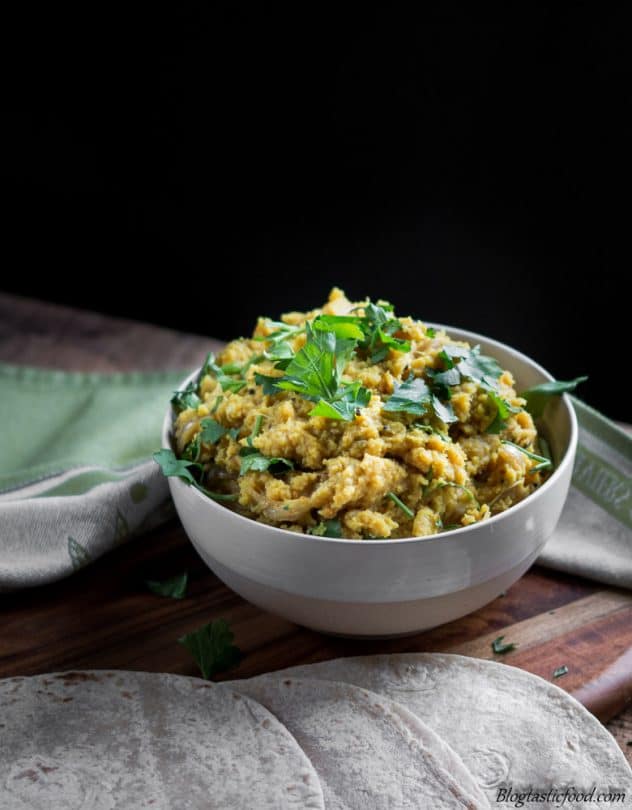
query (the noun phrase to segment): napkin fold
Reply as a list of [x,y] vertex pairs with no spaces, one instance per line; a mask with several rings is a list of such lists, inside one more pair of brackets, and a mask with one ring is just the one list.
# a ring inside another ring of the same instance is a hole
[[160,445],[160,432],[166,404],[186,372],[88,374],[0,365],[0,592],[52,582],[74,572],[131,537],[156,525],[174,514],[167,483],[150,456]]
[[[130,537],[153,527],[174,515],[167,483],[150,456],[160,445],[161,426],[166,404],[186,372],[90,374],[0,365],[0,592],[57,581],[88,564]],[[571,491],[557,530],[537,561],[545,566],[632,589],[632,439],[611,422],[578,400],[573,399],[580,426],[580,442]]]

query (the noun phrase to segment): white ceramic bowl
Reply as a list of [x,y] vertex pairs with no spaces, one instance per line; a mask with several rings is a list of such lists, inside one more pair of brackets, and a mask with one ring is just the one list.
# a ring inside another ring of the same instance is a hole
[[[265,525],[232,512],[177,478],[168,479],[178,514],[193,545],[212,571],[237,593],[263,609],[310,628],[334,634],[374,637],[409,634],[448,622],[476,610],[498,596],[529,568],[556,526],[568,492],[577,444],[577,423],[569,397],[564,396],[549,403],[545,415],[546,430],[557,469],[540,489],[512,508],[481,523],[432,536],[392,540],[358,541],[303,535]],[[496,358],[500,365],[513,373],[519,391],[551,379],[551,375],[523,354],[483,336],[449,327],[443,327],[453,339],[481,345],[483,352]],[[164,418],[162,445],[169,448],[173,414],[170,407]],[[197,371],[184,381],[182,387],[197,375]]]

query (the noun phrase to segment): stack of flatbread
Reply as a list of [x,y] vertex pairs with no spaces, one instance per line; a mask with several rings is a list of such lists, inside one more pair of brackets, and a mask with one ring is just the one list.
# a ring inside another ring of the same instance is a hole
[[146,808],[176,810],[180,808],[350,810],[530,807],[588,808],[590,802],[632,807],[632,772],[614,739],[592,715],[561,689],[539,678],[509,666],[454,655],[410,654],[341,659],[220,685],[180,676],[110,671],[54,674],[0,681],[0,806],[1,810]]

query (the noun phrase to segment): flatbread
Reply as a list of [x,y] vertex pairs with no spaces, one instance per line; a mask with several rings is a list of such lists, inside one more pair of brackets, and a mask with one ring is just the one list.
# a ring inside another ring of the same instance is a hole
[[314,769],[289,732],[262,706],[230,689],[196,679],[169,675],[106,671],[56,674],[0,681],[0,810],[110,810],[114,808],[164,810],[176,808],[264,809],[324,810],[323,795]]
[[[510,785],[519,792],[529,787],[541,790],[571,785],[578,789],[618,789],[626,791],[626,802],[616,806],[632,806],[632,771],[615,740],[596,718],[566,692],[541,678],[511,666],[451,654],[399,654],[338,659],[312,665],[295,667],[274,674],[278,677],[322,678],[351,683],[396,700],[429,725],[458,753],[494,807],[501,787]],[[537,804],[538,807],[560,807],[553,799]],[[586,803],[567,801],[565,807],[586,808]]]
[[348,684],[333,682],[264,676],[255,679],[232,682],[231,685],[263,704],[284,723],[302,747],[318,773],[328,810],[381,810],[385,808],[401,810],[464,808],[489,808],[489,804],[458,757],[434,732],[408,711],[392,701]]

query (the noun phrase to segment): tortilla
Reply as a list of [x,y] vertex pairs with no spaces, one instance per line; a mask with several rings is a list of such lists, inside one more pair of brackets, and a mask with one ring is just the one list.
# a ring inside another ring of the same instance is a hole
[[176,808],[265,809],[324,810],[322,792],[314,769],[288,731],[265,708],[232,690],[195,679],[161,674],[104,671],[64,673],[0,681],[0,809],[5,810],[145,808],[171,810]]
[[348,684],[314,680],[301,680],[263,676],[258,678],[230,683],[233,687],[262,703],[285,724],[304,750],[318,773],[328,810],[380,810],[384,808],[403,810],[462,808],[489,808],[489,804],[456,754],[428,727],[408,711],[392,701]]
[[[496,803],[500,787],[510,786],[518,793],[529,787],[540,791],[571,785],[580,790],[617,788],[626,792],[626,802],[616,806],[632,806],[632,771],[615,740],[596,718],[566,692],[541,678],[511,666],[451,654],[399,654],[338,659],[312,665],[295,667],[274,674],[278,677],[307,677],[343,681],[366,688],[397,701],[425,722],[458,753],[492,804]],[[567,801],[565,807],[585,808],[587,803]],[[538,803],[538,807],[559,807],[555,800]]]

